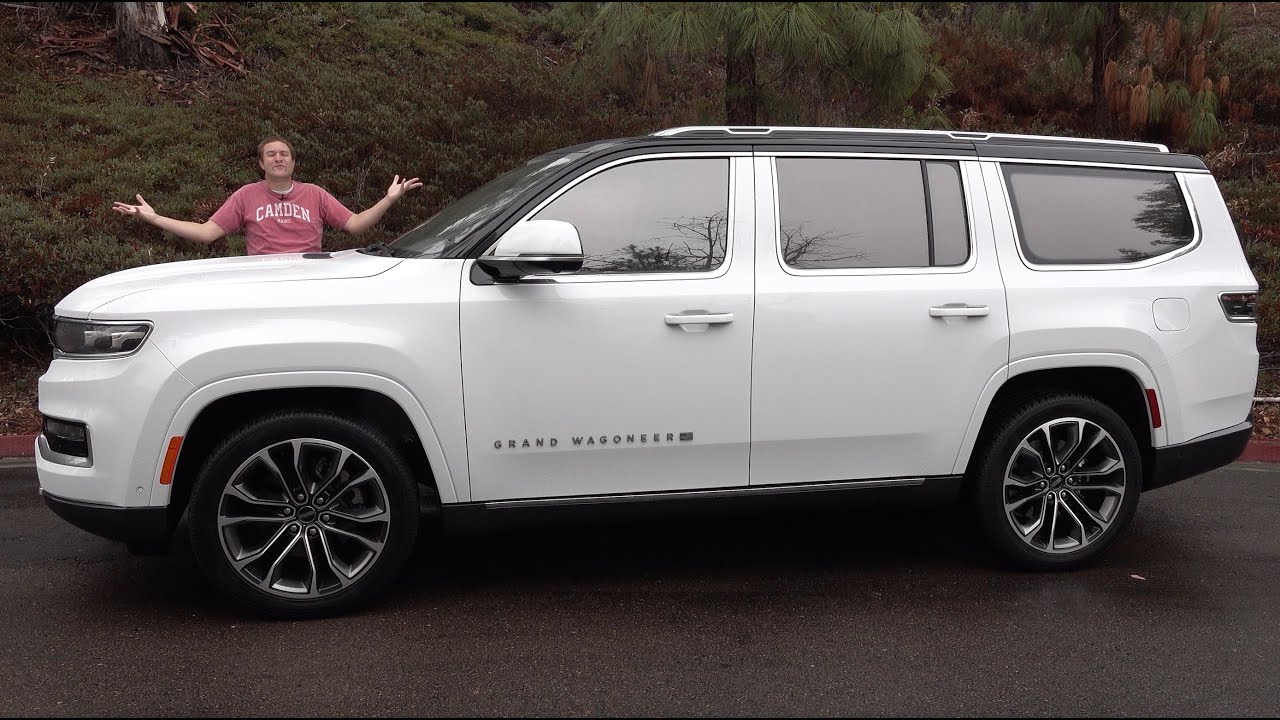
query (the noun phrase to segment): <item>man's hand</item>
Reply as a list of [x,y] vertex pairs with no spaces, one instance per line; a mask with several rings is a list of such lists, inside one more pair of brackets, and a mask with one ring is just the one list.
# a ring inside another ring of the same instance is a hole
[[400,176],[395,175],[392,183],[388,189],[384,198],[371,207],[359,213],[353,214],[348,220],[344,228],[347,232],[357,235],[367,230],[379,221],[392,205],[402,197],[405,192],[423,186],[418,177],[412,178],[401,181]]
[[112,209],[119,213],[127,215],[136,215],[141,219],[151,222],[157,215],[153,208],[139,194],[135,196],[139,203],[138,205],[132,205],[120,202],[115,202]]
[[401,181],[399,175],[395,175],[393,181],[386,194],[386,198],[392,201],[397,201],[406,192],[423,185],[417,177]]

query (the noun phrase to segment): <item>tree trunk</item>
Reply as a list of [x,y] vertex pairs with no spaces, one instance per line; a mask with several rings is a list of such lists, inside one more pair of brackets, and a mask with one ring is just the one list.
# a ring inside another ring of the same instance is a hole
[[117,58],[120,63],[133,67],[152,69],[171,67],[172,57],[167,45],[168,41],[164,38],[165,18],[162,2],[116,2]]
[[1094,106],[1095,129],[1102,131],[1109,125],[1109,110],[1104,83],[1105,68],[1116,51],[1120,28],[1120,2],[1115,2],[1100,3],[1103,13],[1103,20],[1096,30],[1092,56],[1092,98]]
[[726,75],[725,98],[726,121],[727,125],[752,126],[757,125],[758,97],[756,63],[756,58],[752,49],[740,53],[736,47],[739,40],[737,33],[732,31],[726,34]]

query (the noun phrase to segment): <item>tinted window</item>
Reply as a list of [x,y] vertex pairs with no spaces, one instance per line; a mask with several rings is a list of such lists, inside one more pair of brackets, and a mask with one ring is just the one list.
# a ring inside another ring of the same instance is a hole
[[729,160],[725,158],[692,158],[635,162],[606,170],[574,186],[539,212],[534,219],[562,220],[573,224],[580,234],[585,260],[581,273],[689,272],[714,270],[724,261],[727,241]]
[[1188,245],[1194,237],[1192,220],[1175,176],[1171,173],[1098,168],[1006,165],[1004,169],[1024,254],[1030,262],[1048,264],[1095,264],[1135,262],[1165,254]]
[[[913,267],[963,263],[968,257],[968,235],[958,166],[954,163],[901,160],[824,158],[778,158],[780,238],[783,259],[789,266],[802,269]],[[924,167],[929,167],[927,192]]]
[[925,169],[928,180],[931,228],[934,247],[934,266],[952,266],[964,264],[968,260],[969,244],[966,215],[959,169],[957,163],[925,162]]

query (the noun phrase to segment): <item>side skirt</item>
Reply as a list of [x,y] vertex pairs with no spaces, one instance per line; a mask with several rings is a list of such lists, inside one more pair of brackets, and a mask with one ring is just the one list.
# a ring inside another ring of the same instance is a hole
[[727,512],[780,512],[819,508],[892,504],[948,504],[958,499],[963,479],[961,475],[919,478],[891,478],[804,484],[627,494],[542,498],[449,504],[440,508],[445,531],[476,531],[513,525],[567,524],[577,521],[629,517],[658,519],[675,515]]

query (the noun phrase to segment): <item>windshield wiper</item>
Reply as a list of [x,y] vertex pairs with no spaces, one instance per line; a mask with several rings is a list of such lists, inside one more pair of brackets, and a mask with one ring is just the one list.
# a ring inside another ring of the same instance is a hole
[[419,253],[394,247],[383,242],[379,242],[367,246],[359,250],[360,253],[388,257],[416,257]]

